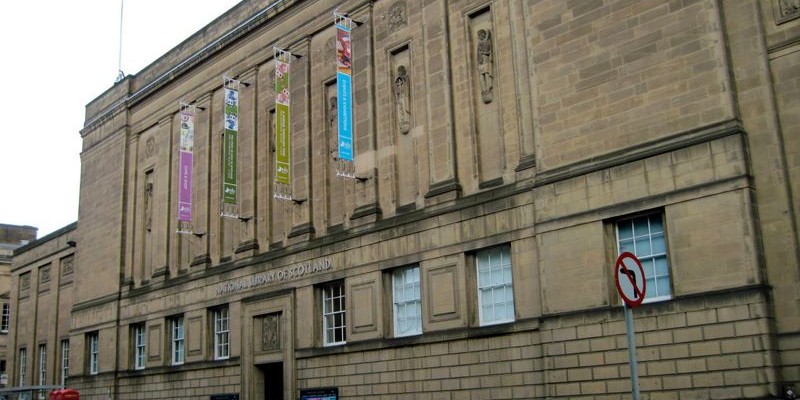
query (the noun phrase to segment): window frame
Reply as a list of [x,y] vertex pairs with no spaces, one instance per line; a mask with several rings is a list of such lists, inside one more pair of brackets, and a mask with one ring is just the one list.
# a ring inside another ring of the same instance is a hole
[[183,365],[185,362],[185,323],[183,315],[171,317],[170,320],[169,326],[170,330],[170,365]]
[[[403,337],[419,335],[423,334],[422,323],[422,319],[421,276],[419,264],[415,264],[398,268],[392,270],[390,276],[392,292],[392,320],[394,337]],[[399,331],[408,325],[408,320],[416,320],[416,325],[407,330]],[[411,279],[417,278],[415,281],[407,282],[409,277],[408,273],[413,271]],[[415,314],[410,316],[407,312],[410,308]],[[413,297],[407,297],[410,292]]]
[[46,377],[47,369],[47,347],[46,343],[42,343],[44,344],[39,344],[38,365],[38,385],[42,386],[46,385],[47,375]]
[[[476,251],[472,254],[474,263],[475,280],[475,284],[477,295],[476,302],[477,300],[478,322],[479,326],[489,326],[516,322],[516,312],[514,294],[514,287],[512,253],[510,244],[502,244],[500,245],[487,248]],[[497,267],[493,265],[492,260],[489,259],[488,271],[481,271],[484,266],[482,255],[499,250],[501,256],[499,268],[503,279],[501,283],[487,282],[483,282],[482,276],[486,276],[484,272],[489,274],[490,277]],[[511,317],[501,318],[495,315],[494,311],[500,304],[511,308]],[[510,291],[510,300],[487,302],[490,300],[494,300],[495,290]],[[489,320],[489,316],[484,312],[484,306],[490,306],[493,311],[493,318]],[[505,280],[506,274],[509,279]],[[492,296],[487,296],[490,292]],[[486,299],[487,304],[483,304]]]
[[61,342],[61,362],[60,366],[61,382],[61,386],[66,386],[66,380],[69,376],[69,362],[70,344],[69,339],[62,339]]
[[[347,344],[347,317],[346,294],[344,281],[335,281],[321,286],[321,298],[322,332],[323,346],[327,347]],[[329,303],[332,309],[336,303],[339,305],[339,309],[329,310]],[[341,340],[336,341],[337,333],[341,333]],[[332,340],[329,340],[328,332],[332,333]],[[340,326],[336,324],[337,320],[341,322]],[[333,322],[334,326],[330,326],[329,321]],[[334,292],[335,288],[339,291]]]
[[97,375],[99,372],[99,332],[93,332],[86,335],[88,344],[87,348],[88,354],[87,361],[88,359],[88,369],[90,375]]
[[19,386],[25,386],[26,375],[27,365],[27,347],[21,347],[18,352],[19,381]]
[[133,348],[132,346],[133,354],[133,364],[134,370],[144,370],[146,367],[146,324],[144,323],[133,324],[131,331]]
[[213,334],[213,356],[214,360],[225,360],[230,358],[230,310],[228,305],[212,308],[212,318],[211,318]]
[[9,333],[10,319],[10,303],[2,303],[2,314],[0,317],[0,333],[5,334]]
[[[662,209],[658,211],[645,212],[619,218],[613,222],[615,246],[617,254],[621,254],[623,251],[630,251],[638,258],[644,269],[646,282],[652,278],[653,285],[648,282],[646,288],[645,298],[641,303],[653,303],[671,300],[673,298],[672,273],[670,263],[666,228],[665,223],[665,216]],[[642,254],[636,251],[636,247],[637,239],[643,239],[648,238],[648,246],[651,250],[649,254]],[[635,228],[635,221],[643,218],[647,218],[647,234],[643,235],[637,235]],[[631,238],[620,239],[620,223],[631,223]],[[658,285],[659,279],[662,280],[666,279],[669,293],[665,295],[652,295],[654,290],[658,291]],[[656,274],[655,259],[663,259],[666,264],[666,274]],[[653,252],[653,237],[659,237],[662,240],[663,252]],[[658,217],[660,220],[661,230],[653,232],[652,227],[652,217]],[[624,240],[631,242],[633,248],[627,248],[624,250],[620,242]]]

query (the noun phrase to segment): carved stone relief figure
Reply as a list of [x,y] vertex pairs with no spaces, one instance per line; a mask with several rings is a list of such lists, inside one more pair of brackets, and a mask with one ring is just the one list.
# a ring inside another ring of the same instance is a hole
[[62,263],[62,275],[66,275],[72,273],[74,268],[74,259],[71,257],[64,259]]
[[328,114],[328,120],[330,144],[330,149],[329,151],[335,162],[338,158],[338,101],[336,96],[329,97]]
[[261,351],[278,350],[281,348],[280,333],[280,314],[271,314],[263,317],[262,320],[262,344]]
[[155,141],[153,137],[151,137],[147,139],[145,146],[145,154],[146,158],[151,158],[153,155],[155,151]]
[[491,38],[491,31],[487,29],[480,29],[477,33],[478,38],[477,47],[477,66],[481,90],[482,101],[487,104],[493,100],[493,57],[493,48]]
[[145,218],[145,225],[147,232],[151,231],[152,225],[152,205],[153,187],[153,183],[146,183],[145,186],[144,200]]
[[48,282],[50,279],[50,266],[45,266],[40,269],[40,282],[45,283],[43,282]]
[[407,25],[406,10],[406,5],[405,1],[398,1],[393,4],[389,10],[389,18],[388,23],[389,31],[393,32]]
[[405,66],[400,65],[397,70],[397,75],[394,80],[394,92],[396,107],[397,118],[400,132],[403,134],[409,133],[411,122],[410,101],[409,78]]
[[779,21],[784,22],[790,19],[800,16],[800,0],[775,0],[778,2],[779,16]]

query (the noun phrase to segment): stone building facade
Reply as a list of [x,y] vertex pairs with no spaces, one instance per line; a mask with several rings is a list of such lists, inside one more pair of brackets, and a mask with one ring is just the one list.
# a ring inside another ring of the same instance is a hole
[[[785,0],[562,1],[474,0],[245,0],[136,75],[121,80],[87,106],[83,140],[79,225],[44,247],[28,250],[14,260],[12,304],[38,313],[16,314],[15,381],[31,384],[19,376],[19,350],[68,345],[68,384],[88,399],[164,399],[187,398],[292,399],[311,388],[337,388],[340,398],[425,399],[628,398],[630,383],[622,304],[614,283],[613,263],[621,251],[634,251],[646,266],[647,301],[634,311],[641,391],[651,399],[775,398],[800,381],[800,276],[798,232],[800,192],[800,6]],[[337,94],[334,12],[345,13],[356,23],[352,33],[354,177],[340,177],[333,97]],[[291,199],[276,189],[275,46],[291,51]],[[239,80],[237,164],[239,197],[233,217],[223,216],[225,76]],[[190,230],[178,223],[179,150],[181,145],[181,101],[195,107]],[[36,284],[44,266],[64,265],[65,258],[75,263],[68,285],[51,283],[49,300]],[[56,382],[63,361],[47,352],[46,381]],[[43,313],[58,323],[57,334],[40,330]],[[63,243],[76,242],[74,257]]]

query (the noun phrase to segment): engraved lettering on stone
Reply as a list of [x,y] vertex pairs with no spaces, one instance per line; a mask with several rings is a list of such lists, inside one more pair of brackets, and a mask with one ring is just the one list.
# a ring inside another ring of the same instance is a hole
[[397,74],[394,80],[394,92],[397,118],[399,131],[403,134],[409,133],[410,129],[411,121],[410,102],[409,79],[405,65],[400,65],[397,70]]
[[155,151],[155,141],[153,137],[151,137],[147,139],[145,146],[145,154],[146,158],[151,158],[153,155]]
[[278,350],[281,348],[280,333],[280,314],[271,314],[263,317],[262,320],[262,344],[261,351]]
[[493,72],[494,68],[493,63],[493,48],[491,38],[491,31],[487,29],[480,29],[477,33],[478,38],[477,49],[477,66],[480,83],[482,101],[487,104],[491,102],[493,98]]
[[406,26],[407,25],[406,8],[406,1],[399,1],[394,3],[391,7],[389,11],[389,20],[388,22],[390,31],[395,31]]

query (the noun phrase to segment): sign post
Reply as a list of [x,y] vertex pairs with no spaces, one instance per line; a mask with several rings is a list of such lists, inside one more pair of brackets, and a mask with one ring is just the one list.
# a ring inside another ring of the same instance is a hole
[[641,263],[635,255],[629,252],[624,252],[618,257],[614,267],[614,276],[616,285],[620,295],[625,303],[624,307],[631,379],[633,400],[640,400],[639,386],[638,381],[638,366],[636,354],[635,339],[635,331],[632,313],[632,308],[641,304],[645,297],[646,289],[646,282],[643,268]]

